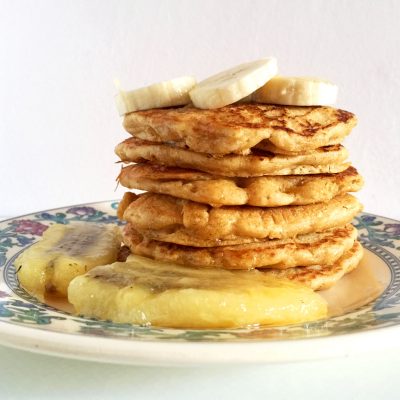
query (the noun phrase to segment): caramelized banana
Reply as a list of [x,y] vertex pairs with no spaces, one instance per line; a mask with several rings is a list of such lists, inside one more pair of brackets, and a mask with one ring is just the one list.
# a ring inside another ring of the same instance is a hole
[[15,261],[15,266],[18,272],[18,277],[21,284],[28,292],[39,298],[43,299],[46,292],[55,292],[66,297],[69,283],[74,278],[85,273],[95,266],[112,263],[117,260],[118,254],[121,244],[121,240],[118,227],[114,225],[96,225],[88,223],[76,223],[69,225],[56,224],[49,227],[43,235],[42,239],[23,252]]
[[220,328],[241,327],[254,324],[279,325],[308,321],[326,317],[327,313],[327,305],[323,298],[305,286],[283,279],[268,276],[258,271],[231,271],[219,269],[191,268],[152,260],[147,258],[131,255],[125,263],[119,262],[95,268],[86,274],[73,279],[68,289],[68,298],[78,314],[116,322],[179,328]]

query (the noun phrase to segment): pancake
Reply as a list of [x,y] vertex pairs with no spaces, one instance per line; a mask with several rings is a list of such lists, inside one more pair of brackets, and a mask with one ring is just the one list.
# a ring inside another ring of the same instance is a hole
[[277,239],[292,238],[298,235],[322,231],[349,223],[362,207],[356,198],[348,194],[336,197],[328,202],[299,206],[289,206],[273,208],[267,208],[244,206],[226,206],[215,208],[203,204],[181,199],[166,195],[150,193],[145,193],[138,196],[131,194],[133,200],[128,206],[124,201],[118,212],[122,219],[131,223],[133,228],[147,238],[167,242],[198,247],[207,247],[256,242],[262,239]]
[[263,140],[255,146],[254,147],[253,149],[256,149],[276,154],[289,155],[308,154],[312,153],[315,149],[299,151],[291,151],[283,149],[281,149],[272,144],[271,142],[267,140]]
[[174,142],[176,146],[187,148],[195,152],[224,155],[229,153],[248,154],[251,148],[263,140],[267,140],[280,149],[299,152],[340,143],[350,132],[357,122],[354,114],[346,111],[329,107],[318,106],[314,107],[301,107],[249,103],[245,104],[233,104],[222,108],[207,110],[190,107],[145,110],[127,114],[124,119],[124,128],[135,137],[155,142]]
[[123,162],[135,162],[139,163],[148,161],[152,163],[175,167],[194,169],[222,176],[239,177],[245,177],[267,175],[299,175],[323,173],[340,173],[349,167],[349,163],[344,163],[348,155],[347,150],[342,146],[338,145],[319,148],[308,154],[290,156],[286,155],[278,155],[258,150],[250,155],[228,155],[221,157],[214,157],[209,154],[195,152],[167,144],[146,141],[135,138],[130,138],[117,145],[115,152]]
[[294,239],[267,240],[256,243],[231,246],[223,246],[207,248],[184,246],[151,240],[145,238],[133,229],[132,225],[128,223],[123,229],[123,241],[130,249],[133,254],[151,258],[157,260],[171,262],[190,267],[199,267],[249,270],[256,268],[268,268],[281,269],[292,268],[300,265],[305,266],[323,264],[332,264],[354,245],[357,235],[357,230],[350,224],[343,227],[335,228],[319,233],[312,233],[298,236]]
[[301,283],[315,290],[323,290],[328,289],[331,287],[345,275],[355,269],[359,264],[363,256],[363,249],[360,243],[356,241],[351,249],[348,251],[332,265],[318,265],[307,267],[296,267],[283,270],[266,269],[262,271],[268,276],[288,279],[295,282]]
[[272,207],[288,205],[303,205],[331,200],[335,196],[350,192],[358,191],[362,187],[363,181],[355,168],[351,167],[340,173],[334,174],[301,175],[275,176],[268,176],[248,178],[226,178],[198,171],[150,164],[134,164],[121,169],[118,179],[121,185],[130,189],[136,189],[169,195],[197,202],[209,204],[215,207],[223,205],[247,205],[267,207]]

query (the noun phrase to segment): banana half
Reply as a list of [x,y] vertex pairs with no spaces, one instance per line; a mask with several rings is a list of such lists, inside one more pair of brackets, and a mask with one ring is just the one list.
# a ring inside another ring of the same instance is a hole
[[330,105],[335,103],[337,99],[338,87],[329,81],[317,78],[303,77],[294,77],[276,76],[271,79],[263,86],[253,93],[252,100],[256,102],[284,105],[301,106],[317,106]]
[[42,300],[46,292],[54,292],[66,297],[69,283],[74,278],[85,273],[95,266],[116,262],[121,245],[121,240],[119,229],[116,225],[102,225],[86,223],[76,223],[68,225],[56,224],[49,227],[44,233],[42,239],[25,250],[15,261],[15,265],[20,283],[28,292]]
[[241,327],[254,324],[279,325],[308,321],[326,317],[327,309],[326,302],[316,293],[304,286],[282,279],[271,278],[258,271],[231,271],[219,269],[190,268],[131,255],[125,263],[119,262],[95,268],[86,274],[75,278],[71,283],[68,290],[68,297],[78,314],[116,322],[179,328],[220,328]]

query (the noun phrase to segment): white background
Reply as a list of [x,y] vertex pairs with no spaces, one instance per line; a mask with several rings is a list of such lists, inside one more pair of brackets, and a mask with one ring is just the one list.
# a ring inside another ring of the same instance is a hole
[[238,63],[270,55],[277,56],[281,74],[314,75],[329,78],[340,86],[339,107],[355,112],[360,123],[346,142],[353,162],[366,179],[366,185],[360,196],[367,211],[400,219],[400,158],[398,154],[400,146],[400,3],[395,1],[231,1],[227,0],[177,1],[147,1],[0,1],[0,165],[1,187],[0,215],[15,215],[43,209],[85,202],[119,198],[124,190],[115,191],[115,179],[119,169],[113,149],[117,143],[127,137],[115,108],[113,78],[118,77],[126,89],[191,73],[200,79]]
[[[400,1],[247,1],[242,0],[162,1],[0,1],[0,216],[15,215],[59,206],[121,197],[122,190],[114,191],[118,169],[112,148],[126,137],[113,103],[113,78],[118,77],[126,89],[186,74],[193,74],[200,79],[235,64],[269,55],[277,56],[282,74],[322,76],[336,82],[340,88],[339,106],[359,115],[359,125],[346,142],[354,164],[366,178],[366,187],[359,195],[369,212],[400,218],[400,155]],[[0,397],[5,399],[26,398],[147,398],[269,398],[313,398],[396,399],[399,351],[389,354],[369,355],[345,359],[278,366],[195,369],[159,369],[110,366],[51,358],[0,348]]]

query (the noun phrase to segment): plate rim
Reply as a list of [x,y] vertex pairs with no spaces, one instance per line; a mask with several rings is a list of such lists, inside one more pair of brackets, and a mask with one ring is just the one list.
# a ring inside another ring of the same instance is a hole
[[399,327],[395,326],[380,329],[361,332],[353,332],[341,335],[292,339],[260,341],[224,342],[175,342],[127,340],[107,337],[96,337],[96,346],[93,346],[93,336],[84,336],[78,337],[67,333],[38,330],[30,327],[20,326],[16,333],[13,329],[13,324],[4,324],[0,328],[0,344],[8,347],[46,355],[71,359],[127,365],[158,366],[192,366],[234,364],[272,364],[340,358],[396,348],[400,349],[398,338]]

